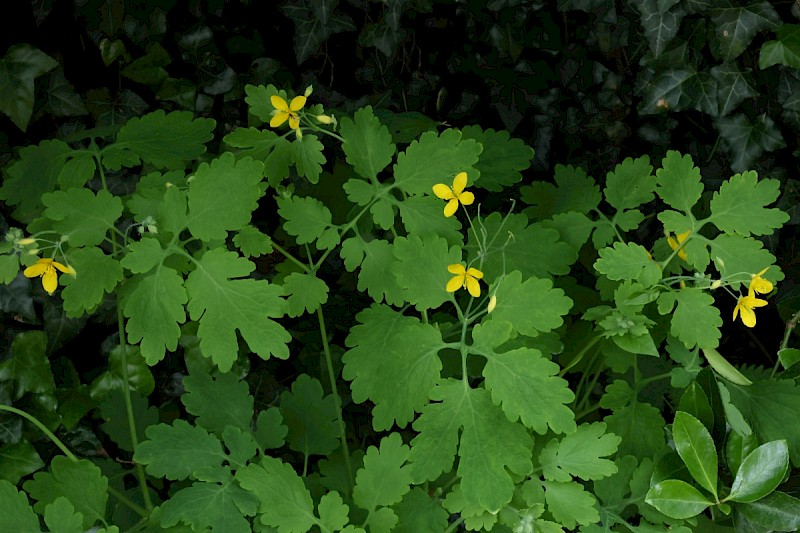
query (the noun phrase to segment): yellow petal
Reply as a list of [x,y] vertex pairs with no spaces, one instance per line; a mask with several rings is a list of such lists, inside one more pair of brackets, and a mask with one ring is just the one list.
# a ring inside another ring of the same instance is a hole
[[270,127],[275,128],[283,124],[289,117],[288,112],[280,111],[273,116],[270,121]]
[[463,286],[464,275],[459,275],[454,277],[449,280],[446,286],[446,292],[454,292]]
[[281,97],[276,95],[272,95],[270,99],[272,106],[279,111],[284,112],[284,113],[289,111],[289,107],[286,101]]
[[289,116],[289,125],[291,129],[296,130],[299,128],[299,119],[297,115],[291,114]]
[[477,269],[473,268],[469,268],[466,272],[467,275],[473,277],[477,279],[482,279],[484,275],[482,272]]
[[455,198],[452,189],[448,186],[444,184],[435,184],[432,189],[435,195],[439,198],[445,200],[450,200]]
[[478,281],[474,278],[467,275],[465,282],[468,292],[474,297],[480,297],[480,286]]
[[27,268],[22,272],[25,277],[32,278],[42,276],[50,267],[50,260],[40,259],[37,263]]
[[444,209],[444,213],[445,217],[450,217],[454,215],[458,208],[459,203],[457,199],[450,199]]
[[461,264],[452,264],[447,267],[448,271],[449,272],[453,274],[463,275],[467,272],[466,271],[465,267]]
[[756,322],[756,317],[755,313],[752,309],[742,306],[741,311],[741,320],[746,326],[751,328],[755,326]]
[[54,261],[53,260],[52,265],[53,266],[62,272],[67,273],[72,273],[75,271],[69,267],[68,267],[58,262]]
[[42,275],[42,285],[46,292],[51,295],[53,294],[57,287],[57,274],[54,268],[50,268]]
[[470,205],[474,202],[475,198],[473,193],[468,191],[467,191],[460,193],[458,196],[458,200],[464,205]]
[[457,196],[465,189],[467,182],[468,177],[466,172],[459,172],[455,177],[453,181],[453,185],[452,189],[456,196]]
[[691,233],[691,230],[688,230],[682,233],[678,234],[677,235],[677,239],[678,243],[683,243],[688,237]]
[[298,111],[302,109],[306,102],[307,98],[301,95],[302,96],[297,96],[293,98],[289,106],[289,111]]

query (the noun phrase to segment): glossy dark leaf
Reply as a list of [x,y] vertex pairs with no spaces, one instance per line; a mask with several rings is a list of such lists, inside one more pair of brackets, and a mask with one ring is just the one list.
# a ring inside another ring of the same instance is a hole
[[688,413],[677,411],[672,428],[676,450],[686,465],[693,478],[704,488],[710,492],[716,497],[717,493],[717,475],[718,459],[714,442],[709,432],[701,422]]
[[742,172],[750,168],[754,161],[767,151],[772,151],[785,146],[785,142],[782,135],[770,117],[765,114],[759,115],[755,120],[751,121],[743,114],[739,114],[719,119],[716,124],[731,156],[730,167],[737,172]]
[[800,500],[782,492],[775,492],[755,502],[736,505],[736,510],[745,516],[749,521],[762,527],[767,530],[784,531],[788,532],[800,530]]
[[712,46],[712,50],[716,56],[726,62],[731,61],[740,55],[748,46],[757,33],[761,31],[775,29],[780,23],[780,17],[768,1],[755,2],[742,6],[733,4],[730,0],[722,2],[724,7],[715,7],[710,10],[711,19],[715,26],[715,40]]
[[685,482],[679,480],[669,479],[653,485],[645,497],[645,501],[669,517],[677,519],[686,519],[697,515],[707,508],[711,503],[697,489]]
[[785,440],[778,440],[761,445],[750,453],[742,462],[732,485],[730,494],[725,500],[740,502],[752,502],[762,498],[777,488],[784,478],[789,468],[789,454],[787,445]]

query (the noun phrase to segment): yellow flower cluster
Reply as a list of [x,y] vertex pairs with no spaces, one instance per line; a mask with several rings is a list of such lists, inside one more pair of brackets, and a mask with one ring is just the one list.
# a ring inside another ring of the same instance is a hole
[[754,308],[766,306],[768,302],[767,301],[756,297],[756,294],[766,294],[772,291],[774,284],[762,277],[770,267],[766,267],[757,274],[753,275],[748,288],[748,294],[739,298],[733,312],[733,321],[740,315],[743,323],[747,326],[753,328],[756,323],[756,318]]
[[473,192],[465,191],[468,179],[467,172],[460,172],[454,178],[452,187],[445,184],[437,184],[433,186],[433,192],[439,198],[448,201],[444,209],[444,213],[445,217],[450,217],[454,215],[458,208],[459,204],[466,206],[471,205],[475,199]]
[[58,284],[58,275],[56,271],[57,270],[75,277],[77,273],[73,267],[60,263],[48,258],[39,258],[35,264],[27,268],[23,271],[23,275],[29,278],[41,277],[44,290],[50,295],[54,293]]

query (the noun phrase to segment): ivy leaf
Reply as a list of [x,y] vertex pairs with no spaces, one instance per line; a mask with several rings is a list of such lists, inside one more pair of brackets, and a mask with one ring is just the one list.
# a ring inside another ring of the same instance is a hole
[[744,6],[735,6],[728,2],[726,7],[714,7],[708,11],[715,26],[715,40],[712,47],[712,52],[725,63],[730,62],[746,50],[756,33],[766,30],[774,30],[781,22],[780,18],[769,2],[763,1],[759,2],[751,2]]
[[66,497],[73,506],[75,510],[83,515],[83,529],[89,529],[98,521],[105,522],[106,508],[108,496],[108,479],[102,475],[101,470],[88,460],[73,461],[59,454],[52,459],[49,472],[40,472],[34,475],[33,479],[26,482],[23,486],[32,499],[37,500],[34,508],[38,513],[43,514],[46,506],[53,503],[58,497]]
[[15,381],[15,388],[14,399],[20,399],[25,393],[46,394],[53,393],[56,389],[50,363],[46,353],[47,339],[44,331],[24,331],[16,334],[11,345],[12,357],[0,363],[0,382],[7,381]]
[[656,192],[661,199],[673,208],[688,214],[700,198],[704,188],[701,179],[700,171],[693,163],[691,156],[687,155],[682,156],[678,151],[668,151],[662,162],[662,168],[657,170],[656,178],[658,185]]
[[445,183],[458,173],[463,171],[474,177],[476,173],[472,168],[477,161],[482,149],[481,145],[472,139],[462,139],[462,133],[454,129],[448,129],[438,134],[434,132],[424,132],[417,141],[413,141],[404,152],[399,154],[393,170],[396,185],[405,192],[412,195],[431,194],[433,185],[440,183]]
[[759,116],[752,123],[743,113],[730,117],[725,117],[717,120],[716,125],[732,156],[730,166],[734,171],[743,172],[766,151],[772,151],[785,146],[785,142],[780,132],[770,117],[763,114]]
[[357,471],[353,493],[353,501],[362,508],[371,512],[382,506],[390,506],[400,501],[409,490],[413,481],[408,468],[405,464],[409,456],[410,448],[403,443],[399,433],[393,433],[381,439],[379,449],[372,445],[368,448],[363,460],[363,467]]
[[182,381],[186,392],[181,397],[181,401],[186,407],[187,412],[197,417],[196,424],[220,436],[227,426],[235,427],[247,431],[251,430],[254,411],[254,398],[250,395],[247,381],[240,381],[236,375],[231,373],[219,374],[214,378],[207,373],[187,375]]
[[[719,329],[722,325],[722,320],[718,309],[713,304],[715,299],[707,293],[687,288],[676,291],[662,293],[658,300],[658,312],[663,315],[672,312],[670,333],[680,339],[688,349],[692,349],[696,344],[702,348],[714,348],[718,346],[721,335]],[[673,313],[673,308],[677,302],[677,307]]]
[[25,131],[32,115],[34,106],[34,80],[42,75],[58,66],[58,61],[29,44],[18,44],[9,48],[0,63],[0,111],[7,115],[20,130]]
[[0,479],[0,528],[4,531],[12,531],[22,533],[41,533],[39,519],[29,504],[27,496],[24,492],[16,490],[15,486],[6,480]]
[[303,63],[312,55],[316,53],[322,43],[326,41],[332,34],[348,31],[353,31],[357,29],[349,16],[341,15],[341,10],[336,9],[339,0],[328,0],[318,3],[313,3],[308,0],[293,0],[289,4],[281,6],[281,10],[287,18],[293,22],[295,27],[294,49],[298,65]]
[[691,81],[697,73],[693,70],[688,68],[680,68],[671,70],[665,70],[652,81],[645,86],[645,93],[639,108],[639,113],[643,115],[650,114],[659,114],[668,110],[677,111],[685,109],[690,101],[686,92],[690,87]]
[[599,521],[599,515],[595,507],[596,501],[593,495],[585,490],[582,485],[575,482],[564,483],[557,481],[547,481],[543,482],[545,499],[549,511],[560,524],[570,529],[574,528],[578,525],[588,525]]
[[491,392],[492,401],[501,407],[507,418],[512,422],[519,420],[528,427],[541,434],[546,433],[549,426],[555,433],[570,432],[575,430],[574,413],[565,405],[573,400],[574,396],[565,380],[557,376],[559,369],[557,364],[544,358],[539,350],[528,348],[520,348],[502,353],[497,353],[489,347],[498,343],[492,337],[495,333],[487,326],[475,326],[474,334],[477,352],[488,360],[483,370],[486,389]]
[[586,214],[597,208],[602,198],[599,188],[593,178],[589,177],[582,168],[557,164],[555,168],[554,183],[537,182],[520,188],[521,197],[523,201],[531,205],[524,211],[533,219],[540,220],[547,219],[557,214],[575,211]]
[[121,200],[105,190],[101,190],[96,194],[86,188],[73,188],[66,191],[57,191],[45,194],[41,198],[42,204],[46,206],[44,215],[54,221],[53,229],[68,236],[71,246],[94,246],[102,243],[108,230],[114,227],[115,221],[121,216],[123,208]]
[[65,287],[62,294],[66,316],[72,318],[79,317],[85,313],[92,313],[102,302],[105,293],[111,294],[119,282],[124,280],[123,270],[119,261],[104,253],[100,248],[94,247],[72,249],[69,254],[70,264],[78,273],[75,277],[67,275],[61,277],[61,282]]
[[161,526],[170,528],[181,522],[191,526],[196,531],[201,531],[207,528],[234,533],[248,533],[252,531],[250,523],[244,516],[256,515],[258,503],[254,496],[234,483],[228,482],[222,484],[203,482],[195,482],[190,486],[177,491],[161,505]]
[[789,220],[789,215],[777,208],[764,207],[774,202],[780,194],[780,181],[772,179],[758,180],[758,175],[754,170],[743,173],[732,176],[729,181],[723,183],[719,191],[714,194],[710,204],[712,213],[708,220],[712,221],[720,230],[730,233],[737,233],[744,236],[755,235],[769,235]]
[[463,241],[463,236],[460,230],[461,224],[456,217],[443,217],[442,212],[442,203],[432,196],[413,196],[397,203],[402,221],[408,233],[416,235],[423,239],[434,237],[443,237],[451,245],[461,245]]
[[[236,152],[239,158],[251,157],[257,161],[261,161],[264,165],[264,174],[268,179],[269,183],[276,184],[289,176],[289,169],[292,162],[292,143],[285,138],[269,130],[261,130],[252,127],[250,128],[238,128],[225,136],[223,140],[228,146],[241,149]],[[270,98],[265,98],[268,106]]]
[[776,32],[777,36],[777,40],[765,42],[760,49],[759,60],[759,68],[763,70],[777,64],[779,64],[793,68],[800,68],[800,25],[790,24],[783,24],[777,28]]
[[332,395],[325,396],[321,385],[319,381],[305,374],[301,374],[293,383],[290,391],[282,392],[280,406],[284,421],[289,429],[286,440],[290,448],[306,455],[328,455],[338,447],[339,426],[335,401]]
[[260,503],[260,520],[262,524],[276,528],[279,533],[299,533],[308,531],[316,522],[311,497],[302,480],[290,465],[272,457],[264,456],[258,464],[251,464],[237,471],[236,478],[242,487],[255,495]]
[[514,271],[504,277],[495,291],[497,304],[492,314],[492,320],[507,321],[511,323],[515,331],[524,335],[535,337],[558,328],[563,324],[563,316],[567,314],[572,306],[572,300],[564,295],[564,291],[560,289],[554,289],[551,281],[547,279],[528,278],[523,284],[520,271]]
[[589,424],[583,424],[578,427],[576,432],[559,439],[552,439],[540,453],[539,460],[545,479],[554,481],[565,482],[571,481],[573,477],[578,477],[584,480],[598,480],[612,475],[617,472],[617,467],[613,461],[602,457],[611,455],[616,452],[622,438],[606,432],[606,424],[599,422]]
[[213,138],[213,131],[216,124],[214,120],[205,118],[194,118],[190,111],[175,111],[167,114],[164,110],[158,110],[141,117],[133,117],[120,129],[115,142],[102,150],[104,166],[115,171],[124,166],[134,166],[140,161],[171,170],[183,170],[188,162],[197,159],[207,151],[205,144]]
[[662,272],[658,265],[649,257],[646,249],[640,245],[633,243],[623,243],[618,241],[611,247],[602,248],[599,252],[599,257],[594,264],[594,268],[600,273],[605,275],[611,280],[637,280],[646,288],[652,286],[662,278]]
[[165,350],[174,351],[177,347],[177,342],[180,336],[180,329],[178,325],[186,320],[184,305],[188,300],[181,276],[173,269],[160,266],[150,274],[137,276],[128,281],[123,287],[121,294],[124,315],[129,319],[125,327],[131,343],[139,343],[142,354],[149,365],[153,365],[165,357]]
[[395,529],[395,533],[412,533],[444,531],[447,527],[448,521],[448,513],[442,507],[440,503],[417,486],[409,491],[400,503],[394,506],[399,522]]
[[194,475],[204,469],[221,466],[225,457],[220,440],[201,427],[191,425],[183,419],[176,419],[171,425],[161,424],[149,426],[145,432],[148,440],[140,443],[134,455],[134,460],[138,463],[146,465],[146,469],[149,474],[156,477],[165,477],[170,480],[182,480]]
[[[320,201],[312,197],[281,197],[277,198],[278,210],[279,215],[286,220],[282,226],[286,232],[296,237],[298,244],[308,244],[318,239],[317,247],[321,249],[323,235],[336,227],[332,223],[332,216],[330,210]],[[338,244],[338,234],[337,233],[337,242],[333,245]]]
[[393,252],[397,260],[391,267],[391,271],[394,275],[399,286],[404,289],[404,299],[414,304],[418,310],[438,308],[442,303],[451,299],[450,293],[446,291],[446,283],[452,276],[447,269],[449,265],[461,262],[461,250],[455,246],[448,248],[447,240],[437,237],[422,239],[414,234],[407,237],[397,237],[393,244]]
[[653,168],[650,164],[648,156],[643,156],[636,159],[628,158],[616,166],[613,172],[609,172],[606,177],[606,186],[604,192],[607,202],[618,211],[635,208],[652,200],[657,184],[656,180],[652,173]]
[[187,309],[192,320],[199,320],[198,335],[202,352],[209,355],[222,372],[229,371],[238,355],[237,329],[253,353],[265,359],[273,355],[284,360],[289,356],[287,344],[291,339],[290,334],[280,325],[272,319],[283,315],[284,302],[280,297],[283,289],[264,280],[238,279],[249,275],[256,268],[252,262],[222,248],[215,248],[206,252],[196,264],[196,269],[190,273],[186,281],[186,288],[189,298]]
[[45,507],[44,517],[45,523],[48,527],[51,533],[81,533],[84,531],[83,526],[83,515],[75,511],[74,507],[67,498],[62,496],[57,498]]
[[[133,452],[134,448],[130,433],[127,417],[118,416],[126,411],[126,405],[118,389],[108,396],[99,404],[100,415],[105,421],[102,425],[103,432],[110,437],[112,441],[125,451]],[[141,440],[145,437],[144,428],[149,426],[158,423],[159,411],[157,407],[149,405],[147,398],[138,394],[135,390],[130,391],[132,408],[133,413],[137,422],[137,440]]]
[[[136,392],[145,398],[141,412],[147,411],[148,406],[146,399],[155,389],[155,383],[153,375],[141,354],[138,346],[126,345],[126,353],[124,360],[127,368],[123,369],[123,351],[121,345],[115,345],[108,355],[108,369],[93,380],[90,390],[91,399],[97,401],[107,399],[109,395],[122,402],[121,394],[115,392],[124,390],[125,384],[123,374],[127,369],[127,387]],[[130,431],[125,417],[114,417],[125,423],[125,430],[129,436]],[[119,410],[114,411],[116,405],[108,409],[114,415],[119,414]],[[140,428],[147,427],[140,424]],[[122,410],[126,409],[123,403]],[[106,419],[112,417],[107,415]]]
[[397,261],[393,252],[393,246],[386,241],[378,239],[366,242],[359,237],[348,238],[343,242],[340,253],[345,262],[345,267],[350,271],[354,270],[360,266],[357,289],[361,291],[365,291],[378,303],[385,300],[388,305],[401,305],[404,301],[404,292],[389,268]]
[[359,325],[352,327],[345,343],[349,349],[342,357],[344,379],[351,381],[352,400],[360,404],[369,399],[376,404],[372,411],[374,429],[378,431],[390,429],[395,423],[403,429],[428,402],[428,391],[439,381],[442,364],[437,352],[443,347],[442,335],[435,327],[422,323],[416,318],[403,315],[386,306],[374,304],[356,315]]
[[234,245],[247,257],[257,257],[269,254],[273,252],[272,242],[271,237],[263,233],[256,228],[250,225],[246,225],[240,230],[236,234],[233,238]]
[[634,400],[618,408],[614,408],[613,414],[606,416],[603,420],[606,424],[609,432],[619,436],[621,440],[617,454],[619,458],[630,454],[639,459],[656,457],[666,444],[664,430],[666,423],[658,409],[647,403],[638,402]]
[[356,111],[352,120],[348,117],[343,117],[339,123],[339,133],[344,139],[342,146],[347,161],[360,176],[370,180],[375,180],[380,172],[390,164],[395,153],[396,149],[388,130],[374,115],[371,106],[367,106]]
[[682,19],[685,13],[678,2],[664,2],[657,0],[636,0],[634,3],[640,13],[642,25],[651,50],[656,59],[660,56],[677,33]]
[[724,117],[740,105],[745,100],[759,94],[753,87],[749,79],[738,67],[736,63],[731,63],[724,63],[711,68],[710,73],[717,82],[718,92],[717,97],[719,117]]
[[[523,426],[509,422],[500,409],[492,403],[489,390],[466,388],[461,381],[448,380],[431,390],[430,398],[436,402],[425,407],[413,426],[420,433],[412,441],[410,472],[416,483],[435,479],[441,474],[451,470],[458,445],[460,486],[466,498],[477,503],[488,512],[497,512],[510,501],[514,492],[514,482],[511,475],[524,476],[532,471],[531,456],[532,440]],[[461,433],[459,447],[459,428]]]
[[715,78],[709,72],[702,71],[696,72],[692,77],[688,79],[685,88],[687,97],[691,102],[694,109],[715,117],[719,116],[718,92],[719,94],[718,84]]
[[260,184],[262,177],[263,165],[259,162],[247,158],[237,161],[229,151],[210,163],[202,163],[194,174],[187,194],[189,210],[188,228],[194,236],[205,241],[227,238],[227,231],[239,230],[250,222],[251,214],[258,206],[258,201],[263,193]]
[[326,283],[317,277],[311,274],[299,273],[292,273],[284,279],[283,286],[283,291],[287,299],[288,310],[287,314],[291,317],[297,317],[302,315],[307,312],[312,314],[319,309],[323,304],[327,302],[329,289]]
[[[0,484],[2,484],[3,480],[15,483],[19,483],[22,478],[43,468],[45,465],[36,449],[31,443],[23,439],[16,443],[9,443],[0,447]],[[0,530],[2,530],[2,519],[0,519]],[[0,495],[0,503],[3,500]],[[2,509],[1,503],[0,504],[0,510]]]
[[522,177],[520,171],[525,170],[530,167],[531,161],[534,156],[534,151],[519,138],[511,138],[509,133],[503,130],[499,131],[488,129],[484,131],[477,125],[470,125],[461,130],[463,140],[473,139],[482,145],[483,150],[475,167],[480,173],[480,179],[475,182],[475,186],[494,192],[500,192],[505,188],[521,181]]

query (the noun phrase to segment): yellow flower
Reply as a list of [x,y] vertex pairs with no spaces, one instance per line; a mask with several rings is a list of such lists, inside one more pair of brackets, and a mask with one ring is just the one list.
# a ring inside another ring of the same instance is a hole
[[305,96],[297,96],[288,104],[281,96],[273,95],[270,100],[275,110],[269,126],[274,128],[280,126],[288,119],[290,128],[296,131],[299,127],[299,117],[297,112],[303,108],[307,99]]
[[773,289],[773,284],[769,281],[763,278],[762,275],[767,271],[769,267],[768,267],[758,272],[760,273],[754,275],[751,280],[749,286],[749,292],[760,294],[766,294],[770,293]]
[[756,317],[753,308],[766,306],[768,302],[762,299],[756,298],[753,291],[751,289],[746,296],[740,297],[733,311],[733,320],[737,319],[737,314],[741,313],[741,319],[744,324],[749,327],[754,327],[756,323]]
[[483,278],[483,273],[475,268],[466,269],[462,264],[452,264],[448,266],[448,271],[456,276],[450,279],[446,286],[447,292],[454,292],[461,288],[466,288],[473,297],[480,297],[480,286],[478,280]]
[[691,233],[691,229],[684,232],[676,235],[676,238],[671,235],[667,235],[667,242],[670,247],[673,251],[678,250],[678,256],[685,261],[687,260],[687,256],[685,252],[682,247],[683,242],[686,240]]
[[474,197],[473,193],[464,190],[466,186],[468,177],[466,172],[460,172],[454,178],[452,187],[442,184],[437,184],[433,186],[433,192],[439,198],[448,201],[444,209],[444,213],[445,217],[450,217],[455,213],[460,203],[464,205],[471,205],[474,201]]
[[51,296],[57,287],[58,276],[56,270],[75,276],[77,272],[70,266],[66,266],[51,259],[43,258],[39,258],[37,263],[27,268],[22,272],[27,278],[42,277],[42,286]]

